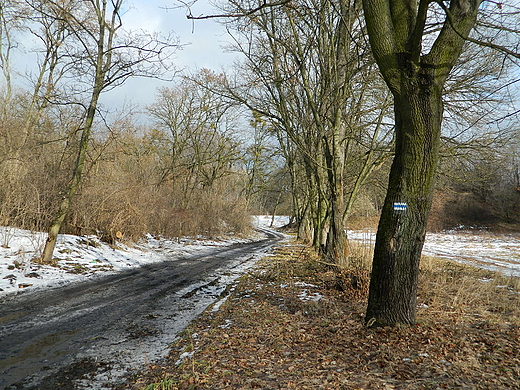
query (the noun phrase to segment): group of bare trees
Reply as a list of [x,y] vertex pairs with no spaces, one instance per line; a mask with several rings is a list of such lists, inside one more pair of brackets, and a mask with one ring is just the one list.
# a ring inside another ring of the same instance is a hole
[[[121,235],[134,239],[148,232],[173,236],[184,234],[218,233],[224,230],[241,231],[247,228],[245,203],[239,199],[241,190],[235,188],[245,179],[238,174],[228,178],[236,170],[235,163],[241,158],[230,108],[205,90],[182,83],[160,92],[148,111],[148,124],[142,127],[124,111],[108,114],[99,104],[102,93],[118,87],[131,77],[172,78],[174,67],[171,56],[178,47],[178,40],[172,35],[133,31],[124,25],[124,14],[129,6],[123,0],[55,1],[3,1],[0,7],[1,36],[0,55],[3,80],[0,126],[0,168],[2,172],[0,195],[1,223],[50,232],[40,261],[50,262],[58,233],[69,231],[100,234],[109,240]],[[26,55],[23,65],[27,70],[13,69],[13,57]],[[213,75],[202,72],[200,77],[210,84]]]
[[[271,132],[277,136],[291,179],[294,209],[299,228],[299,236],[313,243],[331,262],[340,266],[348,265],[345,229],[348,217],[360,189],[371,175],[393,155],[377,236],[366,321],[371,326],[414,323],[418,270],[441,154],[454,157],[465,149],[489,150],[508,143],[518,135],[518,126],[503,121],[516,98],[503,91],[518,80],[508,72],[518,57],[514,39],[519,30],[514,21],[519,11],[513,6],[475,0],[433,1],[306,0],[269,3],[244,0],[232,0],[223,4],[223,15],[234,40],[231,47],[244,55],[245,61],[221,91],[223,95],[240,102],[269,121]],[[489,124],[499,120],[502,125],[494,129]]]
[[[141,124],[126,111],[106,116],[98,103],[103,92],[117,87],[131,77],[170,77],[173,64],[169,58],[179,44],[170,34],[136,33],[124,27],[124,0],[0,1],[0,64],[4,80],[0,108],[0,223],[50,231],[42,259],[49,262],[59,231],[99,232],[109,240],[125,236],[134,239],[148,232],[173,236],[247,230],[247,211],[290,211],[298,227],[298,236],[318,248],[329,264],[349,267],[346,227],[359,205],[368,203],[380,214],[366,322],[369,326],[414,322],[418,268],[436,181],[447,190],[480,194],[482,201],[494,204],[498,214],[513,222],[519,204],[517,98],[515,94],[518,66],[518,10],[513,5],[475,0],[428,1],[382,0],[291,0],[276,2],[241,0],[223,1],[221,18],[231,39],[228,49],[242,54],[242,61],[221,75],[202,69],[158,91],[155,102],[145,109],[146,124]],[[12,57],[27,36],[39,44],[27,49],[36,65],[23,74],[12,69]],[[14,80],[24,79],[24,89]]]
[[[292,187],[292,200],[300,237],[320,249],[329,260],[342,266],[347,263],[345,225],[357,195],[368,176],[390,156],[391,125],[387,119],[391,102],[377,74],[360,21],[361,9],[359,2],[345,1],[312,0],[276,7],[268,7],[227,23],[233,38],[232,49],[244,54],[245,62],[236,69],[233,77],[228,77],[221,91],[223,95],[246,106],[254,113],[256,122],[267,121],[270,134],[277,139]],[[227,13],[238,14],[255,7],[255,2],[228,2]]]
[[[81,183],[74,197],[61,231],[78,234],[99,234],[105,241],[112,242],[119,236],[134,241],[148,233],[172,237],[203,234],[214,235],[232,231],[239,233],[248,231],[250,222],[243,190],[248,179],[241,168],[246,150],[241,148],[240,138],[233,123],[237,116],[215,97],[187,82],[180,82],[167,89],[161,89],[145,115],[114,113],[94,121],[85,159]],[[59,116],[47,125],[49,130],[30,137],[30,143],[20,156],[19,162],[24,167],[15,183],[7,176],[2,177],[1,208],[2,223],[34,230],[46,230],[51,223],[61,202],[75,166],[81,139],[76,129],[77,121],[66,116],[66,111],[59,110]],[[12,126],[1,128],[5,135],[15,137],[18,129],[13,118]],[[6,172],[12,171],[12,164],[3,159],[2,169]],[[17,92],[16,97],[23,98],[23,92]]]

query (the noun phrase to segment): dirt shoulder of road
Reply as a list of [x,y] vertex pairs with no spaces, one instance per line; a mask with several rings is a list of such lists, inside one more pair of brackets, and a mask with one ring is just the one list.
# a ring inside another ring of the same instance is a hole
[[226,299],[209,308],[199,319],[194,322],[172,346],[170,356],[159,364],[152,365],[119,389],[171,390],[178,389],[480,389],[520,389],[520,300],[518,279],[511,278],[437,259],[423,258],[418,301],[418,324],[411,327],[368,329],[363,325],[369,279],[367,268],[353,255],[351,268],[339,274],[331,270],[308,248],[295,242],[279,246],[272,254],[261,261],[256,269],[243,278]]

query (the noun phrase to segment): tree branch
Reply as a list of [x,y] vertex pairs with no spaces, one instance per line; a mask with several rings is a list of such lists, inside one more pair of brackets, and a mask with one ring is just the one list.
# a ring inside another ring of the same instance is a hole
[[426,24],[428,9],[431,0],[421,0],[419,4],[418,12],[413,32],[410,38],[408,49],[410,50],[411,56],[411,61],[416,64],[418,64],[420,59],[421,51],[421,43],[424,31]]
[[395,34],[394,27],[389,2],[384,0],[363,0],[363,5],[366,24],[371,48],[382,75],[386,83],[394,93],[400,91],[399,52],[397,40]]
[[229,14],[209,15],[193,16],[190,10],[190,14],[185,17],[191,20],[200,20],[218,18],[232,18],[248,16],[257,12],[265,8],[279,6],[287,4],[293,0],[282,0],[277,2],[269,3],[265,0],[263,0],[263,3],[257,7],[249,10],[244,10],[244,12],[240,13]]
[[[438,77],[438,82],[443,84],[460,55],[462,51],[463,45],[474,25],[476,21],[479,8],[482,0],[451,0],[448,11],[451,16],[444,21],[443,26],[429,53],[423,57],[425,62],[435,69],[435,77]],[[438,3],[442,3],[443,0],[434,0]],[[445,3],[441,7],[446,10]]]
[[517,53],[503,46],[494,44],[490,42],[486,42],[475,39],[468,36],[464,36],[456,27],[453,21],[453,16],[451,12],[441,0],[435,0],[439,5],[445,12],[450,25],[457,35],[466,40],[472,43],[477,44],[484,47],[488,47],[514,57],[520,60],[520,53]]

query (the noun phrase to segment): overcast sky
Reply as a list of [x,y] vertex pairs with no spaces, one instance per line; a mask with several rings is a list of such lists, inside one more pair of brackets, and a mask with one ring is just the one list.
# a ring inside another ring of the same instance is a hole
[[[187,10],[183,8],[174,8],[180,4],[174,0],[128,0],[130,10],[124,14],[124,24],[126,29],[156,31],[166,35],[171,31],[179,38],[181,44],[185,45],[182,50],[177,51],[174,61],[177,68],[182,69],[187,68],[191,69],[206,68],[218,71],[224,66],[231,64],[236,55],[224,52],[222,48],[229,40],[224,29],[215,19],[199,20],[193,21],[186,18]],[[155,91],[158,86],[167,86],[168,83],[145,79],[133,79],[128,81],[122,86],[106,94],[101,100],[104,104],[113,108],[119,107],[124,103],[130,103],[144,106],[153,102]],[[208,0],[199,0],[190,8],[194,16],[213,14],[218,12],[209,4]]]
[[[224,28],[216,19],[196,20],[190,20],[185,16],[189,11],[184,7],[179,7],[180,3],[175,0],[127,0],[128,9],[123,16],[123,29],[128,30],[154,32],[158,32],[165,36],[171,33],[179,39],[182,49],[176,51],[173,61],[177,70],[194,70],[204,68],[219,71],[233,62],[238,56],[232,53],[227,53],[221,48],[230,41]],[[103,106],[113,111],[126,105],[136,105],[143,108],[153,102],[157,87],[172,85],[164,81],[142,78],[128,79],[125,84],[103,94],[100,101]],[[13,80],[15,84],[19,83],[23,88],[30,88],[27,81],[22,75],[35,72],[36,57],[31,51],[35,49],[39,43],[31,34],[17,36],[20,50],[13,53],[12,66],[18,76]],[[198,0],[191,8],[192,15],[196,16],[220,13],[210,5],[208,0]],[[0,89],[5,82],[0,74]]]

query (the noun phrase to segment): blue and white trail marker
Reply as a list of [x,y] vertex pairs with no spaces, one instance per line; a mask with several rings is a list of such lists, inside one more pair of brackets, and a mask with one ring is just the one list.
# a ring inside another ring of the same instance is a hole
[[403,211],[407,210],[407,203],[403,202],[394,202],[393,206],[394,210],[399,211]]

